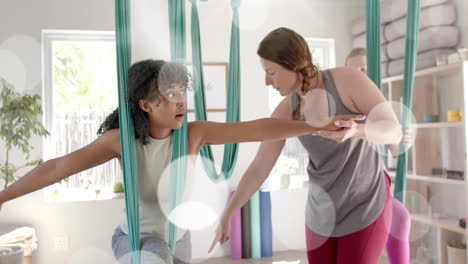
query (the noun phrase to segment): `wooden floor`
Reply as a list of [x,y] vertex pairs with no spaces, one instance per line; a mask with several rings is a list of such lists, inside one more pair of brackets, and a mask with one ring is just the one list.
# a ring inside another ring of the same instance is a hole
[[[208,260],[198,261],[194,261],[191,263],[208,264],[308,264],[307,259],[306,253],[303,251],[285,251],[283,252],[274,252],[274,256],[271,258],[251,259],[233,260],[229,257],[213,258]],[[387,264],[388,262],[385,257],[382,257],[379,264]]]
[[229,257],[215,258],[207,260],[201,261],[202,262],[193,261],[193,263],[208,264],[267,264],[307,264],[307,257],[304,251],[287,251],[283,252],[274,252],[274,256],[271,258],[251,259],[233,260]]

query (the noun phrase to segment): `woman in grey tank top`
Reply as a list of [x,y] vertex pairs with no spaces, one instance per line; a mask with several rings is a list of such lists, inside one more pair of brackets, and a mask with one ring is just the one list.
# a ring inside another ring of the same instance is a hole
[[[266,73],[265,84],[274,88],[285,98],[273,112],[272,117],[288,119],[303,119],[314,124],[325,124],[331,121],[330,116],[346,114],[362,114],[368,117],[365,122],[353,121],[337,121],[337,125],[343,128],[338,131],[320,131],[314,134],[298,136],[309,156],[308,174],[309,178],[309,189],[306,206],[306,243],[309,263],[356,263],[373,264],[378,262],[387,240],[391,222],[391,196],[389,192],[389,183],[384,174],[384,167],[378,153],[378,145],[399,143],[401,138],[401,127],[392,109],[380,91],[370,79],[359,71],[349,68],[337,68],[320,72],[312,63],[311,55],[306,42],[298,33],[286,28],[280,28],[271,32],[262,40],[257,51],[262,65]],[[271,171],[284,145],[284,140],[262,143],[254,160],[244,175],[231,202],[223,215],[213,246],[218,241],[223,244],[228,238],[230,227],[229,219],[259,188]]]

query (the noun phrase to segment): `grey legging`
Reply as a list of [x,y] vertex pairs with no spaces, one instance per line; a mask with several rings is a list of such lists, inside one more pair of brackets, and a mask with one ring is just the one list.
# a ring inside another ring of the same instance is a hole
[[[141,264],[186,264],[191,262],[191,242],[190,233],[187,231],[185,235],[181,239],[177,241],[176,245],[175,256],[172,256],[169,246],[163,239],[153,234],[144,233],[140,234],[141,248]],[[124,233],[120,227],[117,227],[112,237],[112,247],[114,255],[120,264],[131,264],[131,247],[129,242],[128,235]]]

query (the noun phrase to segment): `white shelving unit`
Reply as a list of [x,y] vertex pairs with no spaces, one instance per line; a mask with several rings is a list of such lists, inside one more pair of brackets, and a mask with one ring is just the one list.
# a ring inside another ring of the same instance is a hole
[[411,217],[413,221],[415,221],[431,225],[436,226],[443,229],[458,233],[464,235],[465,235],[465,231],[466,232],[464,228],[459,227],[458,223],[458,219],[453,217],[449,217],[439,218],[429,217],[425,215],[413,214]]
[[422,123],[414,124],[411,126],[409,127],[420,128],[445,128],[458,127],[462,127],[464,126],[463,122],[439,122],[437,123]]
[[[422,248],[429,248],[434,254],[433,263],[447,264],[447,253],[446,246],[449,241],[455,239],[467,243],[467,230],[459,226],[459,219],[463,217],[468,218],[468,184],[466,179],[468,170],[467,163],[468,150],[467,146],[468,138],[466,118],[468,110],[468,61],[434,67],[416,72],[412,111],[416,120],[410,127],[415,141],[409,152],[407,183],[407,197],[405,206],[410,210],[412,222],[411,259],[416,259],[418,250]],[[403,75],[383,79],[383,92],[389,101],[399,101],[403,93]],[[443,169],[448,170],[464,171],[464,179],[451,179],[443,175],[436,175],[432,173]],[[454,109],[461,110],[463,114],[463,120],[459,122],[447,122],[447,111]],[[439,115],[441,122],[431,123],[423,123],[424,114]],[[390,171],[390,177],[395,181],[395,173]],[[393,109],[399,114],[400,109]]]
[[[412,171],[408,172],[407,179],[410,180],[426,182],[435,183],[450,184],[461,185],[465,185],[465,181],[461,180],[452,179],[442,178],[442,175],[423,176],[419,175],[414,175]],[[395,173],[390,171],[389,176],[393,179],[395,179]]]

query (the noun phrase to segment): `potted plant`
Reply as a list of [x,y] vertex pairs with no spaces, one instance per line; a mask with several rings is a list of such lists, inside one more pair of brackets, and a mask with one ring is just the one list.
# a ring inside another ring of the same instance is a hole
[[101,189],[99,188],[97,188],[95,189],[96,199],[99,199],[99,197],[101,193]]
[[[41,121],[43,114],[39,95],[30,95],[26,94],[22,95],[15,91],[14,86],[10,84],[2,78],[0,78],[0,138],[1,144],[5,146],[2,150],[6,161],[0,162],[0,179],[4,180],[3,187],[5,188],[20,177],[17,175],[20,170],[27,167],[36,166],[42,162],[42,160],[30,160],[30,153],[33,148],[30,142],[32,135],[42,136],[46,136],[50,134],[44,127]],[[11,160],[11,151],[14,149],[18,150],[25,155],[25,163],[21,165],[14,164]]]
[[466,244],[463,243],[459,241],[453,240],[448,243],[447,248],[447,263],[450,264],[465,264],[466,262]]
[[124,185],[123,183],[119,181],[114,184],[113,187],[114,198],[123,198],[124,194]]
[[283,189],[287,189],[290,187],[291,181],[291,175],[297,171],[298,167],[298,163],[297,159],[286,157],[288,156],[280,156],[276,164],[275,169],[275,173],[279,174],[281,178],[280,179],[280,188]]

